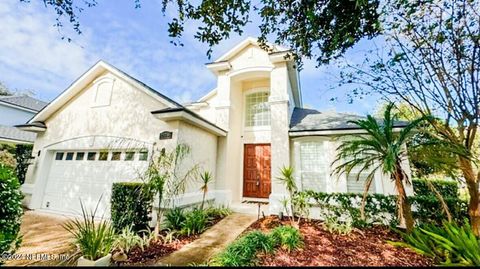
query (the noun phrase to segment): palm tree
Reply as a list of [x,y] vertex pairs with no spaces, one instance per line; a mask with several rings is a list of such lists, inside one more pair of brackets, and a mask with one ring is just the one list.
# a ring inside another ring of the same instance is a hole
[[204,204],[207,192],[208,192],[208,185],[213,181],[213,177],[211,173],[209,171],[205,171],[200,175],[201,183],[202,184],[200,189],[203,193],[201,208],[203,211],[204,205]]
[[292,223],[294,220],[294,211],[293,198],[295,194],[296,191],[298,190],[294,176],[294,171],[293,167],[287,166],[288,167],[283,167],[280,172],[281,172],[281,177],[276,178],[285,186],[287,191],[288,191],[290,198],[290,212],[292,216],[291,217]]
[[394,123],[398,118],[398,113],[392,113],[394,104],[390,102],[387,106],[383,116],[383,121],[381,124],[369,114],[366,119],[350,121],[361,129],[366,131],[367,135],[359,135],[352,139],[344,141],[337,148],[337,156],[333,163],[335,167],[332,174],[340,175],[344,173],[348,176],[355,167],[360,169],[356,179],[358,181],[360,177],[360,173],[364,171],[368,171],[368,175],[366,179],[361,208],[361,214],[363,219],[365,218],[364,211],[366,198],[371,184],[377,171],[390,175],[391,180],[394,181],[396,189],[398,193],[398,200],[399,212],[405,221],[407,232],[410,232],[413,228],[414,222],[409,201],[406,194],[404,184],[410,184],[408,177],[401,165],[403,160],[407,158],[406,144],[414,134],[414,129],[428,118],[424,117],[412,121],[399,132],[394,132]]

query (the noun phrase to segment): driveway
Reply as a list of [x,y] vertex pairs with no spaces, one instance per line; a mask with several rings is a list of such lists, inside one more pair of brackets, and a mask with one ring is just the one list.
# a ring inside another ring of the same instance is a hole
[[13,257],[6,262],[6,265],[55,265],[60,263],[60,260],[64,260],[66,256],[61,254],[70,253],[74,251],[71,244],[72,236],[60,226],[69,218],[63,216],[34,211],[25,211],[22,221],[20,232],[23,236],[22,244]]

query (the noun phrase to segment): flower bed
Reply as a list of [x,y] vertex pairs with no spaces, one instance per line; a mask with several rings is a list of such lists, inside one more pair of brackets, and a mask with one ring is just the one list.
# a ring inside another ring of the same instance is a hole
[[[143,251],[140,247],[133,248],[128,254],[128,259],[123,262],[118,262],[115,264],[122,266],[145,265],[154,265],[161,258],[168,255],[173,252],[192,242],[198,238],[202,234],[182,235],[178,235],[173,237],[171,241],[167,242],[163,242],[162,240],[155,240],[151,242],[149,246],[144,247]],[[214,215],[209,221],[204,231],[216,224],[223,219],[227,215]],[[160,238],[164,238],[168,236],[168,232],[166,230],[161,233]],[[117,252],[119,251],[115,251],[114,254]]]
[[[386,242],[388,240],[393,241],[397,241],[401,240],[399,235],[382,226],[377,226],[367,229],[355,229],[350,233],[346,235],[342,235],[329,232],[323,226],[322,222],[318,221],[304,222],[300,223],[300,230],[304,238],[304,245],[302,249],[290,252],[283,250],[276,251],[274,255],[270,254],[261,254],[258,258],[258,265],[263,266],[432,266],[432,261],[428,258],[420,255],[408,249],[395,247]],[[259,220],[250,226],[246,232],[253,230],[269,231],[275,227],[290,224],[288,220],[279,220],[278,217],[270,216]]]

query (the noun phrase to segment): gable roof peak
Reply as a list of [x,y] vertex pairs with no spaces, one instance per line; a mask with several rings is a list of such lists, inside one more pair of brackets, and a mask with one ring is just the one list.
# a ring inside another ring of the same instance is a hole
[[[222,61],[227,61],[249,45],[253,45],[259,47],[259,45],[258,38],[255,38],[251,36],[249,36],[228,51],[215,60],[213,63],[224,62]],[[265,44],[270,47],[274,52],[289,51],[289,49],[279,45],[268,42]]]

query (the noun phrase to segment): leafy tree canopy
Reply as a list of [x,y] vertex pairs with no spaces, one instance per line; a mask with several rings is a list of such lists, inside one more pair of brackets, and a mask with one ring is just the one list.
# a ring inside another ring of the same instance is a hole
[[[362,38],[366,37],[371,38],[379,33],[380,27],[378,20],[378,12],[379,0],[263,0],[256,1],[248,0],[203,0],[199,1],[179,0],[162,0],[161,5],[163,16],[168,8],[172,8],[177,11],[168,24],[168,31],[172,43],[176,45],[182,45],[181,38],[184,32],[184,25],[193,21],[198,25],[194,38],[211,46],[206,55],[211,56],[212,46],[219,44],[223,40],[228,39],[232,33],[242,34],[245,26],[250,22],[251,11],[257,13],[262,20],[259,26],[260,32],[259,40],[262,46],[266,49],[267,36],[276,35],[275,43],[285,45],[292,48],[294,56],[300,64],[301,57],[315,58],[318,64],[326,63],[338,57]],[[54,10],[57,15],[55,26],[63,27],[65,22],[71,25],[78,34],[82,33],[79,15],[85,8],[96,6],[99,0],[85,0],[81,1],[65,0],[43,0],[45,7]],[[141,8],[141,0],[131,0],[135,8]],[[31,0],[18,0],[27,3]]]
[[12,92],[10,91],[6,85],[1,82],[0,83],[0,96],[8,96],[12,95]]

